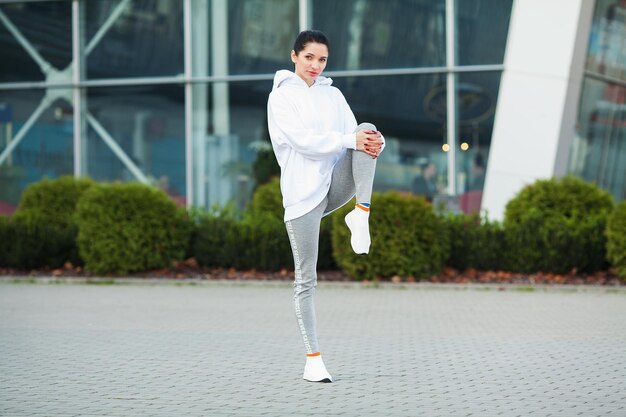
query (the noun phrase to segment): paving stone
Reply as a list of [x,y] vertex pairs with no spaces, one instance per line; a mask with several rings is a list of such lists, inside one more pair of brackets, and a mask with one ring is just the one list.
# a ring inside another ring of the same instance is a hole
[[318,334],[325,361],[336,381],[332,384],[314,384],[301,379],[305,359],[291,304],[291,286],[274,284],[241,286],[213,285],[191,286],[151,285],[37,285],[1,283],[0,288],[0,416],[262,416],[355,416],[374,415],[397,416],[626,416],[626,360],[626,294],[596,291],[580,292],[455,291],[440,289],[363,288],[319,283],[317,294]]

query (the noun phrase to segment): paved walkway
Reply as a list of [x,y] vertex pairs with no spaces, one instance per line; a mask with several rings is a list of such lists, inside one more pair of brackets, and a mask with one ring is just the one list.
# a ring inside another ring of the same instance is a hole
[[50,285],[10,284],[0,283],[0,416],[395,416],[626,416],[626,293],[600,290],[578,292],[540,291],[457,290],[410,286],[404,289],[344,287],[322,282],[318,288],[318,326],[325,362],[337,381],[332,384],[314,384],[301,379],[305,356],[291,307],[291,288],[287,283],[255,285]]

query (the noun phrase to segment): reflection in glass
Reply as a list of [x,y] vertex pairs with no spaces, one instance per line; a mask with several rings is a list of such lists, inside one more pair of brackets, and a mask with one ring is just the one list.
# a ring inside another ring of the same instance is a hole
[[499,85],[501,76],[501,72],[479,72],[475,73],[463,73],[459,74],[457,86],[457,135],[457,143],[458,147],[457,154],[457,186],[459,192],[471,190],[482,191],[484,179],[484,170],[490,147]]
[[85,174],[99,181],[121,180],[126,181],[146,181],[160,187],[176,200],[184,205],[186,192],[185,171],[184,108],[184,97],[183,88],[179,86],[120,87],[118,88],[93,88],[88,91],[87,102],[88,136],[83,145],[86,158]]
[[[382,191],[391,189],[409,192],[421,192],[414,183],[421,174],[431,175],[433,186],[430,197],[442,192],[446,188],[447,158],[441,147],[444,141],[445,105],[437,93],[445,83],[445,76],[441,75],[411,76],[362,77],[336,78],[333,84],[343,91],[359,122],[372,121],[386,137],[387,145],[378,162],[375,190]],[[267,157],[266,151],[271,151],[267,130],[266,109],[268,95],[271,89],[271,80],[256,82],[231,82],[227,91],[218,92],[207,85],[195,85],[194,91],[194,204],[210,207],[214,204],[223,205],[231,201],[241,208],[245,205],[258,182],[266,180],[269,172],[278,173],[272,159]],[[227,98],[228,102],[225,115],[221,110],[211,108],[211,104]],[[376,91],[376,98],[364,92]],[[426,167],[431,164],[435,167],[425,173]]]
[[618,79],[626,81],[626,1],[622,0],[597,0],[589,41],[589,46],[587,64],[587,70]]
[[[51,2],[38,2],[12,3],[0,5],[0,47],[1,54],[0,65],[0,82],[41,81],[54,74],[67,69],[72,59],[71,1],[53,1]],[[71,75],[67,75],[67,81],[71,81]]]
[[[201,83],[193,86],[193,182],[193,205],[203,207],[223,206],[235,200],[237,190],[237,174],[233,166],[238,160],[239,147],[237,138],[231,132],[231,115],[229,103],[230,99],[227,83],[222,82],[211,84]],[[214,103],[221,103],[217,107]]]
[[583,85],[576,134],[571,150],[570,159],[570,172],[596,184],[613,194],[617,201],[626,199],[626,86],[619,85],[586,78]]
[[[370,122],[376,125],[386,138],[386,148],[378,160],[374,187],[376,191],[393,190],[420,193],[430,198],[446,189],[447,183],[447,158],[441,147],[445,140],[446,109],[445,102],[445,92],[441,95],[442,88],[445,84],[445,75],[439,74],[425,75],[384,76],[335,78],[334,85],[341,89],[356,116],[357,122]],[[429,193],[425,192],[418,182],[423,175],[429,176]],[[435,167],[428,167],[432,163]]]
[[[273,73],[280,68],[294,69],[288,57],[299,29],[299,5],[308,7],[309,25],[327,32],[331,45],[328,70],[445,67],[445,0],[191,0],[191,74],[196,77]],[[81,154],[84,174],[99,180],[137,180],[160,185],[181,202],[186,195],[185,122],[185,86],[160,84],[155,86],[111,87],[80,87],[84,100],[76,114],[84,128]],[[446,73],[422,75],[335,77],[335,85],[342,90],[359,121],[374,122],[387,138],[387,148],[380,158],[374,189],[413,192],[434,199],[448,188],[446,121],[447,117]],[[242,209],[255,187],[275,170],[267,133],[266,104],[272,81],[219,81],[207,83],[195,78],[191,86],[191,124],[193,205],[208,207],[233,202]],[[85,76],[89,79],[141,77],[178,76],[184,72],[183,1],[155,0],[81,0],[81,31],[84,35]],[[75,89],[60,90],[0,91],[0,152],[39,107],[42,113],[19,147],[0,163],[0,198],[14,203],[23,187],[45,175],[56,176],[73,173],[72,116],[71,103]],[[0,82],[50,80],[72,82],[72,0],[14,2],[0,5]],[[457,157],[459,192],[480,189],[479,172],[470,165],[478,153],[487,160],[493,120],[490,106],[495,103],[499,81],[499,73],[459,74],[458,144],[467,143],[468,149],[450,149]],[[501,63],[512,0],[466,0],[456,2],[459,65]],[[598,16],[621,10],[622,1],[598,0]],[[614,13],[612,23],[595,24],[596,33],[616,34]],[[608,52],[602,58],[614,74],[616,58]],[[20,43],[11,31],[20,30],[29,44]]]
[[331,50],[327,70],[343,70],[440,66],[445,65],[445,0],[356,0],[352,1],[312,0],[313,21],[309,25],[325,32],[329,36]]
[[229,68],[231,74],[272,73],[281,68],[285,62],[290,62],[289,57],[293,46],[293,42],[298,32],[298,0],[228,0],[228,44]]
[[184,73],[183,20],[183,1],[101,0],[85,2],[86,28],[85,46],[87,73],[87,78],[116,78],[176,75]]
[[[43,90],[35,90],[19,91],[12,90],[8,91],[0,91],[0,212],[10,212],[17,204],[21,193],[28,185],[45,177],[52,178],[73,174],[73,123],[72,108],[68,101],[51,95],[47,96]],[[11,152],[6,153],[7,147],[15,145]],[[51,97],[49,101],[45,101],[43,97]]]
[[267,99],[272,87],[272,80],[257,82],[243,82],[231,83],[229,90],[230,94],[231,136],[236,141],[238,158],[230,162],[226,171],[237,180],[235,196],[239,208],[243,208],[251,196],[255,187],[268,180],[272,174],[279,175],[279,170],[271,147],[267,125]]
[[481,203],[494,120],[497,99],[501,74],[500,72],[459,73],[457,85],[457,125],[456,174],[457,192],[459,196],[459,205],[461,210],[468,213],[473,212],[479,212]]
[[611,78],[626,81],[626,0],[597,0],[589,41],[588,53],[586,67],[588,76],[584,77],[575,136],[570,151],[569,172],[597,184],[614,195],[618,201],[626,198],[626,86],[622,83],[611,82]]
[[[262,165],[270,165],[275,164],[267,130],[267,98],[270,91],[272,81],[241,82],[206,84],[199,84],[194,87],[194,126],[193,131],[194,153],[194,204],[206,207],[234,203],[236,207],[242,208],[247,204],[256,185],[267,180],[271,174]],[[219,108],[211,106],[216,102],[223,103]]]
[[512,0],[456,0],[455,5],[457,28],[457,54],[458,58],[457,65],[473,65],[502,64],[504,55],[512,6]]

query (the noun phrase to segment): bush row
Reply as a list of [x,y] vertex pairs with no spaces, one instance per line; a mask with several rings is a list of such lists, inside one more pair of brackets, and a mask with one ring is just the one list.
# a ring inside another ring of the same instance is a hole
[[3,218],[0,222],[0,265],[22,269],[46,267],[58,268],[69,262],[75,265],[84,265],[86,269],[99,274],[121,274],[169,266],[173,260],[185,257],[192,226],[185,211],[177,208],[165,193],[152,187],[132,183],[97,184],[91,180],[62,177],[54,180],[45,179],[27,188],[24,192],[15,214],[10,218]]
[[[242,218],[238,220],[236,211],[231,208],[199,213],[196,217],[197,226],[192,239],[191,253],[203,266],[274,271],[285,269],[293,269],[294,264],[288,236],[284,225],[282,199],[278,177],[258,187],[249,206],[245,211]],[[325,219],[321,224],[318,266],[319,270],[332,270],[338,268],[332,256],[331,241],[331,222]]]
[[[0,265],[26,269],[46,266],[56,268],[69,261],[97,274],[122,274],[170,266],[174,262],[193,255],[202,266],[273,271],[293,267],[293,260],[285,227],[278,178],[258,187],[248,208],[241,214],[227,207],[207,212],[189,212],[176,206],[162,191],[139,184],[97,184],[90,180],[66,177],[55,180],[44,180],[27,188],[15,214],[10,218],[0,217]],[[349,232],[342,219],[353,205],[349,204],[322,221],[318,266],[320,270],[340,268],[354,278],[373,278],[397,275],[419,279],[440,273],[444,265],[458,269],[503,270],[514,272],[545,272],[562,273],[574,270],[590,272],[613,266],[626,278],[626,201],[614,208],[611,196],[591,183],[570,177],[561,179],[542,180],[526,187],[507,205],[503,222],[492,222],[478,215],[436,214],[422,197],[391,192],[373,194],[370,224],[372,245],[368,256],[352,254]]]

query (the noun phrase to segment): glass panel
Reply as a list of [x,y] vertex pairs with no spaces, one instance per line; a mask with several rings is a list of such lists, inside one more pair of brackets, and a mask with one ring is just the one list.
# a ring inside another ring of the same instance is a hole
[[447,184],[447,156],[441,147],[445,140],[445,129],[447,112],[445,102],[445,75],[439,74],[419,75],[335,78],[334,85],[341,89],[356,116],[358,122],[372,122],[386,138],[386,147],[378,160],[374,187],[375,191],[396,190],[424,195],[429,199],[445,191]]
[[[269,156],[274,155],[271,147],[267,125],[267,99],[272,83],[268,81],[261,82],[245,82],[231,83],[229,90],[231,99],[230,108],[232,125],[231,134],[237,145],[237,159],[231,162],[228,171],[233,177],[237,178],[237,191],[236,195],[238,205],[241,209],[248,200],[257,184],[268,180],[264,176],[264,169],[258,170],[265,160],[260,152],[272,152]],[[273,157],[267,162],[272,166],[277,167],[274,163],[275,158]],[[278,176],[280,171],[274,171]]]
[[290,52],[293,47],[293,43],[298,32],[298,0],[228,0],[228,41],[229,73],[234,74],[271,73],[283,68],[288,64],[291,69]]
[[485,177],[486,168],[491,142],[496,105],[501,75],[499,72],[458,73],[457,92],[457,142],[456,155],[457,190],[460,209],[465,212],[478,212],[480,208]]
[[587,180],[593,181],[614,195],[617,201],[624,200],[626,196],[626,86],[608,83],[597,80],[586,78],[583,85],[576,133],[570,155],[570,172]]
[[[181,86],[139,86],[118,88],[90,88],[87,93],[88,130],[87,141],[83,144],[86,161],[85,174],[99,181],[121,180],[126,181],[138,181],[145,177],[151,184],[158,185],[181,204],[185,204],[186,187],[185,176],[184,92]],[[130,161],[124,164],[126,158]]]
[[356,0],[346,1],[324,0],[312,0],[312,21],[310,25],[325,32],[329,36],[331,50],[327,70],[343,70],[440,66],[445,66],[445,0]]
[[[31,2],[3,4],[0,8],[0,12],[8,21],[0,20],[0,49],[2,56],[0,60],[0,82],[43,81],[48,77],[67,69],[72,59],[71,1],[54,1],[52,2]],[[55,81],[65,78],[71,83],[71,74],[69,70],[63,77],[56,76]],[[21,36],[15,34],[16,30]]]
[[456,8],[458,65],[471,65],[502,64],[504,55],[512,6],[512,0],[458,0],[454,3]]
[[[258,173],[257,165],[264,164],[268,154],[259,155],[259,152],[266,151],[272,152],[267,129],[267,100],[272,81],[255,82],[244,82],[201,84],[194,86],[194,205],[206,207],[234,203],[239,209],[243,209],[249,200],[256,184],[268,178]],[[273,164],[270,157],[269,164]]]
[[589,43],[589,50],[587,64],[587,70],[626,81],[626,3],[622,0],[597,0]]
[[[52,178],[73,174],[73,115],[72,108],[68,101],[58,95],[65,90],[28,90],[22,91],[0,91],[0,213],[10,212],[18,203],[20,194],[28,185],[45,177]],[[18,143],[10,153],[4,153],[8,145]]]
[[131,0],[100,0],[85,2],[85,26],[86,34],[85,45],[87,78],[119,78],[175,75],[184,73],[183,21],[183,1]]
[[[447,156],[442,149],[445,138],[446,109],[445,97],[437,94],[445,84],[445,75],[425,75],[421,76],[395,76],[335,78],[334,85],[342,90],[359,122],[369,121],[377,125],[386,137],[387,147],[379,159],[374,187],[376,191],[395,190],[420,193],[431,199],[437,194],[444,191],[447,185]],[[242,209],[248,201],[255,186],[273,172],[279,173],[263,151],[271,151],[267,129],[266,108],[271,81],[257,81],[195,85],[194,90],[194,205],[209,207],[214,204],[234,203]],[[420,179],[422,172],[427,178],[426,189],[421,188]],[[376,100],[372,100],[372,91],[377,92]]]

